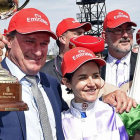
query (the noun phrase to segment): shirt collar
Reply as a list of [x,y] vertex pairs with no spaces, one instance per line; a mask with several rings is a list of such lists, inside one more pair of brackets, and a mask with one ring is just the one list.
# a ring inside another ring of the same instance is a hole
[[[128,54],[121,59],[121,62],[126,64],[127,65],[131,64],[130,63],[131,52],[131,50]],[[108,61],[109,63],[111,66],[111,67],[114,66],[114,65],[118,59],[116,59],[116,58],[112,56],[108,53],[107,63]]]
[[[21,69],[13,63],[8,57],[6,57],[6,63],[12,75],[18,78],[19,81],[21,81],[26,75],[23,71],[21,71]],[[37,75],[39,77],[40,80],[40,74],[38,72]],[[17,76],[18,76],[18,77]]]
[[92,113],[95,112],[96,107],[97,103],[99,100],[100,99],[96,99],[94,102],[90,103],[92,102],[88,103],[90,102],[85,102],[86,105],[87,103],[87,109],[86,107],[83,111],[83,103],[75,103],[74,99],[72,99],[71,104],[71,112],[75,117],[80,118],[81,118],[81,113],[79,112],[86,112],[87,117],[88,116]]

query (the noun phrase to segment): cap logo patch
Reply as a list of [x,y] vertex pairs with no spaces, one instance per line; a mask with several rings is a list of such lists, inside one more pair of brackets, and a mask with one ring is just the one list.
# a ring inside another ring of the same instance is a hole
[[94,56],[90,53],[86,52],[83,50],[79,50],[78,53],[80,54],[75,55],[71,58],[73,58],[73,60],[75,60],[83,56],[89,56],[93,57]]
[[126,15],[125,15],[121,12],[119,12],[118,15],[114,16],[114,19],[122,18],[122,17],[126,18],[130,18]]
[[47,26],[48,24],[46,20],[45,22],[45,20],[41,18],[41,15],[35,14],[35,17],[29,17],[27,18],[27,22],[41,22],[46,24]]

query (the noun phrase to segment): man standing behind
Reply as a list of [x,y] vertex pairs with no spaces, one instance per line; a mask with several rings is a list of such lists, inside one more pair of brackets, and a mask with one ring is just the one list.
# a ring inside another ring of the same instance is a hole
[[[106,80],[105,81],[118,87],[121,87],[123,84],[128,82],[132,80],[133,78],[135,67],[137,56],[138,55],[134,53],[130,50],[132,50],[133,42],[133,33],[135,29],[132,28],[132,26],[136,27],[137,26],[136,23],[132,22],[129,15],[125,11],[121,10],[115,10],[110,12],[109,12],[106,17],[103,24],[103,29],[102,36],[107,44],[108,46],[108,56],[105,58],[106,62],[106,66],[101,68],[103,69],[101,71],[101,77]],[[138,135],[139,139],[140,137],[139,138],[140,135]]]
[[24,102],[28,104],[29,110],[24,112],[25,111],[0,112],[0,139],[5,140],[62,140],[64,139],[62,130],[61,125],[61,111],[68,108],[66,104],[63,101],[61,95],[61,89],[60,85],[57,80],[48,75],[38,72],[45,63],[47,54],[48,46],[51,37],[55,39],[57,38],[55,34],[50,30],[50,24],[48,18],[43,13],[36,9],[32,8],[28,8],[21,10],[13,16],[9,24],[8,30],[6,34],[8,51],[8,56],[2,62],[2,66],[10,71],[12,75],[16,76],[20,82],[22,86],[22,98]]
[[133,79],[134,72],[137,55],[135,54],[131,51],[133,43],[133,33],[135,29],[132,28],[132,26],[137,26],[136,23],[135,23],[130,20],[130,16],[125,11],[121,10],[116,10],[109,12],[106,17],[103,24],[103,29],[102,36],[107,44],[108,44],[108,55],[105,59],[107,63],[106,62],[106,67],[103,67],[102,70],[102,78],[106,80],[105,81],[118,87],[127,82],[128,82]]
[[50,75],[54,77],[61,83],[62,76],[61,69],[61,64],[63,56],[69,49],[69,42],[71,38],[76,37],[83,35],[84,35],[84,33],[90,30],[92,26],[91,25],[91,24],[87,22],[82,24],[75,20],[76,19],[70,18],[65,18],[67,19],[63,19],[58,25],[56,29],[56,34],[58,38],[56,42],[59,48],[59,55],[58,55],[53,59],[47,62],[41,70],[41,71]]

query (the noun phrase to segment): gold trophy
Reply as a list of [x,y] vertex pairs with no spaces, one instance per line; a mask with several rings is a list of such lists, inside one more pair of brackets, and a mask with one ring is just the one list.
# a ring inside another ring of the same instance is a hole
[[[11,75],[6,69],[2,68],[1,63],[0,65],[0,111],[23,111],[28,110],[28,108],[27,104],[22,101],[22,91],[21,86],[17,78]],[[6,19],[11,16],[16,12],[25,7],[29,1],[30,0],[26,0],[24,3],[20,8],[19,5],[19,0],[0,0],[0,18],[1,20]]]

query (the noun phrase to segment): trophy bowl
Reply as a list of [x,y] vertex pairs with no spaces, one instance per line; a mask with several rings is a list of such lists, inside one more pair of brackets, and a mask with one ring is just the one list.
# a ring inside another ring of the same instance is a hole
[[11,16],[16,12],[25,7],[29,1],[30,0],[26,0],[23,4],[23,5],[19,7],[19,0],[0,0],[0,18],[1,20],[6,19]]
[[[28,108],[27,104],[22,101],[22,87],[17,78],[11,75],[6,69],[2,68],[1,63],[0,64],[0,111],[24,111],[28,110]],[[11,16],[16,12],[25,7],[29,1],[30,0],[26,0],[22,6],[20,8],[19,5],[19,0],[0,0],[0,20],[6,19]]]

